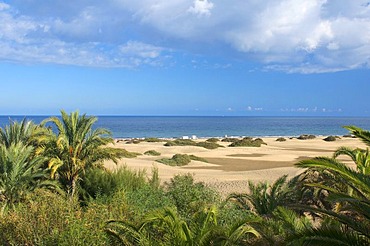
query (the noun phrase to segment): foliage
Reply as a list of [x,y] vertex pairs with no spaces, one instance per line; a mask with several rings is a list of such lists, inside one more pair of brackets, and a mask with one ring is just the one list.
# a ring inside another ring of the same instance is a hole
[[120,152],[120,157],[125,158],[135,158],[140,155],[141,155],[140,153],[132,152],[128,151],[124,149],[120,149],[121,153]]
[[204,158],[193,155],[189,155],[189,156],[191,160],[203,162],[208,163],[208,161]]
[[287,140],[283,137],[280,137],[275,140],[278,142],[284,142]]
[[336,141],[337,137],[333,136],[329,136],[325,138],[322,140],[329,142]]
[[358,171],[364,174],[370,175],[370,152],[368,148],[366,150],[358,148],[352,149],[353,148],[344,147],[340,147],[340,148],[336,150],[333,156],[335,158],[339,157],[341,155],[345,155],[349,156],[356,165]]
[[56,184],[50,181],[46,180],[47,175],[46,171],[42,167],[44,162],[44,158],[40,156],[33,156],[34,148],[31,146],[25,146],[20,142],[16,144],[11,143],[9,147],[0,144],[0,195],[1,215],[8,206],[13,207],[15,204],[24,200],[26,195],[39,187],[44,187],[55,188]]
[[253,140],[253,139],[249,137],[246,137],[242,139],[234,142],[229,145],[229,147],[261,147],[262,143],[263,144],[267,145],[266,144],[262,139],[258,138]]
[[78,182],[85,171],[93,167],[102,166],[104,160],[113,160],[115,163],[123,154],[122,150],[107,146],[114,143],[108,130],[100,128],[93,130],[93,125],[98,118],[84,115],[80,116],[78,112],[72,112],[69,116],[63,109],[61,119],[55,117],[51,117],[43,121],[43,125],[49,122],[56,126],[57,134],[52,136],[47,146],[47,155],[49,158],[49,166],[52,170],[51,177],[58,179],[68,193],[72,196],[75,194]]
[[155,150],[149,150],[145,152],[144,151],[144,155],[156,156],[160,156],[161,154],[161,153]]
[[250,181],[248,182],[249,186],[249,192],[240,194],[236,193],[229,194],[228,200],[235,202],[240,208],[244,209],[249,210],[258,215],[271,216],[275,209],[279,206],[285,205],[290,202],[294,197],[294,192],[287,182],[287,176],[285,175],[276,180],[273,184],[270,185],[266,182],[260,182],[256,184]]
[[204,141],[206,142],[200,142],[196,143],[196,146],[202,147],[208,149],[217,149],[219,147],[223,147],[223,146],[218,144],[214,142],[210,142]]
[[239,139],[237,138],[233,138],[235,137],[231,138],[227,137],[228,138],[224,138],[220,141],[225,142],[231,142],[231,143],[239,141]]
[[194,177],[190,174],[185,174],[181,175],[176,175],[167,183],[165,183],[165,187],[168,195],[175,205],[179,213],[184,217],[188,217],[196,211],[201,207],[212,204],[219,200],[218,194],[210,188],[205,186],[205,184],[201,182],[194,182]]
[[94,168],[87,170],[84,176],[84,179],[81,180],[80,185],[81,190],[80,193],[85,197],[85,201],[88,197],[95,198],[99,196],[105,197],[107,196],[111,196],[115,193],[122,190],[129,191],[134,191],[146,184],[146,172],[143,170],[136,171],[128,169],[126,166],[122,166],[112,171],[107,170],[98,168]]
[[147,142],[164,142],[164,140],[162,139],[156,138],[150,137],[152,138],[146,138],[142,141]]
[[163,158],[156,161],[170,166],[183,166],[189,164],[191,161],[191,159],[189,155],[185,154],[176,154],[171,158]]
[[210,138],[205,141],[207,142],[216,143],[221,140],[217,138]]
[[314,135],[302,134],[304,135],[300,135],[297,139],[301,140],[305,140],[314,139],[317,137]]
[[222,146],[214,142],[205,141],[203,142],[196,142],[192,140],[188,139],[175,139],[177,140],[169,141],[163,145],[166,146],[195,146],[202,147],[208,149],[215,149]]

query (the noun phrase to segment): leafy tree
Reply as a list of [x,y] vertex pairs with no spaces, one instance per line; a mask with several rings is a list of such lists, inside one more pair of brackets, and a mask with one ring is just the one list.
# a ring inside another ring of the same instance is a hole
[[62,110],[61,113],[61,118],[55,117],[51,117],[43,121],[42,124],[50,123],[54,124],[57,130],[57,134],[52,136],[47,147],[47,156],[50,158],[49,163],[52,178],[57,178],[66,189],[70,196],[74,196],[77,186],[79,180],[85,171],[93,167],[102,167],[104,160],[112,160],[116,163],[119,158],[123,156],[123,151],[119,149],[109,146],[109,144],[113,144],[114,142],[109,131],[101,128],[93,129],[93,124],[97,121],[96,117],[85,116],[86,114],[80,116],[77,111],[69,114]]
[[341,155],[345,155],[349,156],[356,165],[359,172],[369,175],[370,173],[370,153],[368,147],[366,150],[358,148],[353,149],[346,147],[340,147],[340,148],[336,150],[333,156],[335,158],[336,158]]

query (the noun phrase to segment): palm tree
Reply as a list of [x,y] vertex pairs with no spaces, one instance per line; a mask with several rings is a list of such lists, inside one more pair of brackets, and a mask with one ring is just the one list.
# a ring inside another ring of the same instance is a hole
[[47,174],[43,168],[44,158],[40,156],[30,158],[33,154],[34,150],[32,146],[26,146],[21,143],[14,144],[12,143],[7,147],[4,145],[0,145],[0,194],[1,214],[10,206],[12,206],[18,202],[22,201],[28,193],[39,187],[55,187],[54,183],[47,180]]
[[39,147],[43,142],[47,141],[47,137],[49,134],[49,130],[41,126],[35,124],[31,121],[27,121],[25,118],[21,122],[11,121],[9,125],[5,126],[5,129],[0,128],[0,143],[8,147],[12,144],[22,143],[25,145],[31,145],[35,147]]
[[123,151],[119,149],[107,146],[114,143],[110,131],[100,128],[93,130],[93,124],[97,121],[97,117],[90,117],[85,114],[80,116],[78,112],[72,112],[69,116],[63,109],[61,112],[61,119],[57,117],[51,117],[43,121],[42,125],[49,123],[54,124],[57,130],[57,134],[52,136],[46,151],[49,158],[49,167],[51,170],[51,177],[59,180],[71,196],[75,194],[78,181],[86,170],[93,167],[103,167],[103,160],[113,160],[116,164],[118,159],[123,156]]
[[118,245],[174,245],[183,246],[187,245],[191,246],[214,245],[237,245],[242,237],[247,234],[255,237],[259,237],[258,232],[251,227],[247,225],[247,221],[239,222],[227,228],[220,226],[217,221],[217,209],[213,206],[194,214],[190,222],[184,220],[171,208],[163,208],[152,212],[148,214],[140,225],[136,226],[124,221],[109,221],[107,227],[106,231],[110,239]]
[[346,147],[340,147],[340,148],[336,150],[333,156],[335,158],[336,158],[341,155],[345,155],[349,156],[356,165],[359,172],[369,175],[370,173],[370,153],[368,147],[366,150],[358,148],[353,149]]
[[243,193],[239,194],[235,193],[229,195],[228,199],[234,202],[241,208],[249,210],[258,215],[267,216],[271,216],[274,210],[278,207],[288,203],[292,197],[294,193],[286,181],[288,176],[284,175],[278,179],[271,185],[266,182],[260,182],[256,184],[250,181],[248,182],[249,188],[249,193]]

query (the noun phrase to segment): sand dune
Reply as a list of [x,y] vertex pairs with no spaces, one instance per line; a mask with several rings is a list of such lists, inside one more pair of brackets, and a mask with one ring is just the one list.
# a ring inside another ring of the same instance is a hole
[[[131,168],[136,169],[146,169],[149,176],[154,165],[158,168],[160,177],[163,182],[170,180],[174,175],[184,173],[190,173],[194,174],[195,180],[204,182],[208,185],[217,189],[223,194],[227,194],[231,192],[242,192],[246,190],[248,180],[257,181],[267,180],[272,181],[285,174],[292,177],[303,171],[293,166],[300,160],[320,156],[331,156],[336,149],[341,146],[367,148],[364,144],[357,139],[351,138],[341,138],[334,142],[327,142],[323,141],[323,136],[318,138],[309,140],[288,139],[284,142],[277,142],[275,138],[262,138],[267,144],[260,147],[226,147],[230,143],[218,142],[225,147],[213,150],[209,150],[202,147],[188,146],[173,146],[169,147],[163,146],[164,142],[158,143],[154,143],[142,142],[138,144],[127,144],[123,141],[116,144],[116,147],[123,148],[129,151],[143,153],[148,150],[155,150],[161,153],[161,156],[157,157],[142,155],[132,159],[124,158],[119,162],[117,166],[111,162],[106,162],[106,167],[110,168],[114,168],[121,165],[126,165]],[[207,159],[209,163],[196,161],[192,161],[189,165],[181,167],[172,167],[156,162],[156,160],[164,157],[170,158],[175,154],[190,154]],[[349,160],[343,157],[342,160],[350,163]]]

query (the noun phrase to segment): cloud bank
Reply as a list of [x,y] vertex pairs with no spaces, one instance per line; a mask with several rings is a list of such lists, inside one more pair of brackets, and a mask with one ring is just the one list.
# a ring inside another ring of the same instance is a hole
[[267,0],[263,1],[245,0],[222,1],[218,0],[173,0],[169,1],[159,0],[109,0],[105,1],[85,0],[68,2],[59,0],[51,1],[31,0],[0,1],[0,55],[0,59],[22,62],[39,62],[102,67],[135,67],[144,65],[157,66],[165,65],[179,53],[192,54],[193,49],[187,47],[196,46],[198,54],[203,48],[209,52],[210,44],[233,52],[246,61],[255,62],[265,70],[280,70],[296,73],[306,73],[329,72],[370,67],[370,2],[362,0]]

